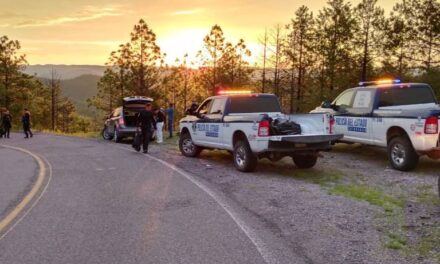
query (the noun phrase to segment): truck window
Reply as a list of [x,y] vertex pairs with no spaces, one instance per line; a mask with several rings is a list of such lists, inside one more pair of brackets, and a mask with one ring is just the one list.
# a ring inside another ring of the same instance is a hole
[[380,107],[398,106],[407,105],[418,104],[437,103],[436,99],[431,88],[426,85],[414,85],[416,86],[405,87],[401,87],[385,88],[380,90],[379,108]]
[[374,91],[368,90],[362,91],[361,89],[361,91],[357,91],[355,96],[353,104],[353,108],[370,108],[372,100],[373,92]]
[[204,114],[208,114],[212,104],[213,100],[206,100],[208,101],[203,102],[201,106],[197,109],[197,113]]
[[280,104],[276,96],[247,96],[245,97],[230,97],[230,106],[229,113],[264,113],[277,112],[281,112]]
[[222,114],[224,113],[224,109],[226,100],[226,98],[219,98],[214,100],[212,104],[211,108],[209,112],[209,114]]
[[355,91],[353,90],[349,90],[344,92],[333,102],[333,105],[345,108],[351,107],[352,106],[353,98]]

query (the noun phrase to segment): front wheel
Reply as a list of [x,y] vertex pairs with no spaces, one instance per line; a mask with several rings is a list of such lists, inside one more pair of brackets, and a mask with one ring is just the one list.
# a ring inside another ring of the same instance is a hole
[[296,155],[292,157],[292,158],[295,164],[298,168],[304,169],[308,169],[313,167],[316,165],[318,157],[317,155]]
[[197,157],[200,153],[202,149],[200,147],[196,146],[192,140],[191,135],[188,133],[184,133],[180,136],[179,141],[179,148],[182,154],[187,157]]
[[417,166],[419,159],[418,155],[414,149],[410,140],[406,137],[394,137],[390,142],[388,146],[388,156],[391,167],[397,170],[404,171],[408,171],[412,170]]
[[102,136],[104,140],[111,140],[112,138],[111,134],[109,133],[108,128],[109,127],[105,126],[102,131]]
[[257,165],[258,160],[256,156],[252,151],[247,141],[238,141],[235,145],[233,155],[234,165],[236,169],[242,172],[249,172],[254,171]]

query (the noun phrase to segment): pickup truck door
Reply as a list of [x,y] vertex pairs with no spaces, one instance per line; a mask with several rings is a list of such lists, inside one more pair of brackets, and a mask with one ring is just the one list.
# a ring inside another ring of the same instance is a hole
[[201,143],[208,146],[217,147],[222,145],[223,131],[223,118],[226,100],[226,98],[214,98],[210,104],[210,106],[206,114],[201,115],[201,118],[197,121],[196,128],[197,133]]
[[373,124],[372,110],[373,108],[375,91],[371,89],[358,89],[347,95],[351,96],[351,103],[347,99],[347,104],[341,107],[338,107],[338,112],[335,116],[336,125],[335,128],[335,132],[344,134],[344,137],[347,141],[368,144],[372,143],[373,130],[372,132]]

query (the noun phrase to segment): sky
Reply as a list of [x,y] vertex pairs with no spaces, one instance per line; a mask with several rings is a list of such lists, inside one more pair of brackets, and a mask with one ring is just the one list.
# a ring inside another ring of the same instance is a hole
[[[82,0],[0,0],[0,35],[6,35],[11,39],[19,40],[29,64],[77,64],[104,65],[111,51],[117,49],[118,45],[127,42],[133,26],[142,17],[157,35],[158,43],[162,51],[167,54],[166,62],[170,64],[188,52],[190,59],[203,47],[203,38],[214,24],[218,24],[222,27],[227,41],[237,42],[242,37],[252,52],[251,64],[257,60],[261,51],[259,42],[266,28],[270,30],[275,24],[288,24],[296,9],[302,5],[308,6],[315,14],[326,5],[327,0],[216,0],[174,0],[162,1],[140,0],[96,0],[92,1]],[[389,11],[398,0],[378,0],[379,5]],[[356,4],[361,0],[351,0],[352,5]]]

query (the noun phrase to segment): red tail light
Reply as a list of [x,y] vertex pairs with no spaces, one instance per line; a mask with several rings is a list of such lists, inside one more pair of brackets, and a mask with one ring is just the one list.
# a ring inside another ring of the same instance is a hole
[[270,122],[267,120],[264,120],[260,121],[258,129],[258,136],[263,137],[270,136]]
[[438,132],[438,117],[436,116],[430,116],[432,117],[428,117],[425,122],[425,134],[437,134]]
[[123,118],[120,118],[118,121],[119,126],[125,126],[125,122]]
[[331,115],[329,119],[329,134],[333,134],[334,132],[335,119],[333,115]]

